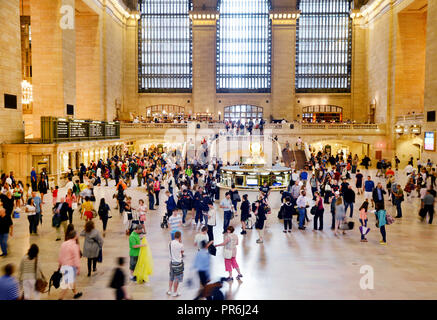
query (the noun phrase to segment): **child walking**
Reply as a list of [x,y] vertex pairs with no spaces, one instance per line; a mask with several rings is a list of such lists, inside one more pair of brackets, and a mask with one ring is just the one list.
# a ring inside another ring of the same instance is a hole
[[371,229],[367,227],[368,219],[367,214],[368,210],[368,206],[369,204],[367,199],[365,199],[359,210],[360,214],[360,216],[359,220],[361,225],[360,228],[361,238],[361,242],[368,242],[367,238],[366,240],[366,236],[369,232],[370,230]]

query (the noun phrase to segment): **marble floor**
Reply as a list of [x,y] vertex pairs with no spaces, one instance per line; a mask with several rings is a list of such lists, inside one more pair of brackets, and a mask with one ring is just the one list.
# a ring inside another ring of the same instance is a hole
[[[325,230],[313,231],[311,221],[305,231],[298,230],[294,221],[292,233],[283,234],[282,222],[277,219],[277,209],[269,216],[263,244],[256,244],[257,233],[249,230],[247,236],[242,236],[238,217],[232,221],[240,240],[237,259],[244,277],[240,282],[225,284],[224,289],[232,299],[361,299],[435,299],[437,295],[437,274],[434,269],[437,264],[437,225],[432,225],[419,221],[417,216],[420,200],[416,197],[403,202],[404,218],[387,227],[388,246],[378,244],[381,237],[373,215],[369,213],[371,230],[368,236],[369,243],[361,243],[358,228],[336,238],[330,228],[331,215],[326,205],[324,218]],[[147,238],[151,246],[154,262],[154,273],[148,285],[129,283],[128,290],[135,300],[150,299],[193,299],[198,287],[182,284],[180,298],[167,297],[166,293],[168,286],[168,257],[167,248],[170,231],[160,228],[161,214],[158,209],[147,216]],[[90,278],[86,277],[86,259],[82,259],[82,272],[78,279],[78,288],[84,293],[81,299],[90,300],[114,299],[113,290],[108,287],[117,256],[128,256],[128,239],[123,230],[121,219],[117,211],[113,209],[113,218],[109,220],[105,241],[103,263],[98,265],[98,272]],[[18,264],[32,242],[40,247],[40,263],[47,278],[57,269],[57,258],[61,242],[55,242],[56,232],[51,226],[51,195],[48,195],[44,209],[44,222],[38,236],[28,236],[28,220],[24,217],[14,220],[14,235],[9,241],[9,256],[0,259],[0,267],[10,262]],[[196,252],[193,242],[196,228],[190,224],[183,231],[186,268],[190,267]],[[372,266],[374,274],[374,289],[361,290],[360,279],[364,276],[360,272],[361,266]],[[212,279],[226,276],[221,247],[216,258],[212,257]],[[110,200],[111,208],[116,206],[112,197],[115,187],[100,187],[96,190],[97,200],[103,195]],[[128,191],[135,205],[140,198],[146,199],[144,190],[133,186]],[[222,241],[222,212],[220,211],[215,232],[216,241]],[[43,294],[42,299],[58,299],[59,290],[52,290],[52,294]],[[74,221],[77,230],[82,230],[84,222],[75,214]],[[358,215],[357,209],[364,198],[358,195],[354,217],[355,222]],[[279,208],[278,195],[271,198],[272,208]],[[396,211],[387,200],[386,207],[394,217]],[[399,173],[401,183],[406,182],[403,174]],[[101,230],[101,223],[97,220],[97,227]],[[185,280],[191,275],[186,272]]]

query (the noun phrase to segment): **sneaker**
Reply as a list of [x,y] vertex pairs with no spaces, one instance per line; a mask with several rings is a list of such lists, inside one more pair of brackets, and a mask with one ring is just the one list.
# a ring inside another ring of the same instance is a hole
[[129,279],[134,282],[138,281],[137,280],[136,276],[132,277]]
[[258,239],[257,241],[256,239],[256,243],[263,243],[263,240]]
[[78,299],[79,298],[83,295],[82,292],[80,292],[74,295],[74,299]]
[[60,241],[61,239],[62,238],[57,238],[56,241]]
[[382,245],[387,245],[387,242],[385,242],[381,240],[380,243]]
[[239,274],[236,278],[237,281],[241,279],[243,276],[244,275]]
[[225,280],[228,281],[233,281],[233,277],[229,277]]
[[288,233],[291,233],[293,231],[289,230],[288,229]]
[[298,227],[299,230],[305,230],[307,228],[305,227]]
[[167,291],[167,295],[171,296],[170,295],[173,293],[171,291]]
[[284,233],[287,233],[287,230],[283,230]]
[[180,293],[178,292],[174,292],[176,293],[172,293],[174,294],[171,296],[176,297],[180,296]]

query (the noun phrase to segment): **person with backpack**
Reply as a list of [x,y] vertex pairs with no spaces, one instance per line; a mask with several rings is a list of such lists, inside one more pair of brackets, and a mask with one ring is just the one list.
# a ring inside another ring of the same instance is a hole
[[115,290],[115,296],[116,300],[130,300],[130,298],[127,291],[126,282],[126,278],[125,274],[123,270],[125,263],[125,259],[124,257],[121,257],[117,258],[117,265],[118,265],[115,269],[113,273],[112,279],[110,283],[110,287]]
[[156,199],[156,206],[159,206],[159,195],[161,188],[160,182],[158,177],[156,177],[154,183],[153,188]]
[[234,211],[236,214],[237,210],[237,206],[238,202],[241,202],[241,199],[237,189],[236,189],[234,184],[232,184],[231,189],[229,192],[230,194],[232,203],[234,208]]
[[36,290],[36,285],[37,279],[45,279],[45,278],[41,270],[41,266],[38,262],[38,257],[39,249],[36,244],[32,244],[29,249],[26,255],[22,259],[19,268],[19,280],[21,287],[23,291],[24,300],[40,300],[40,292]]

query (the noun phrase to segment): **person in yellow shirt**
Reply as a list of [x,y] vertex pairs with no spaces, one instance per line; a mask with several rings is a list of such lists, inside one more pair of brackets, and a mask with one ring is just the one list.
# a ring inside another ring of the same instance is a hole
[[93,218],[93,214],[94,208],[93,204],[88,196],[85,197],[85,201],[82,205],[81,216],[81,220],[84,214],[86,218],[86,221],[91,221]]

